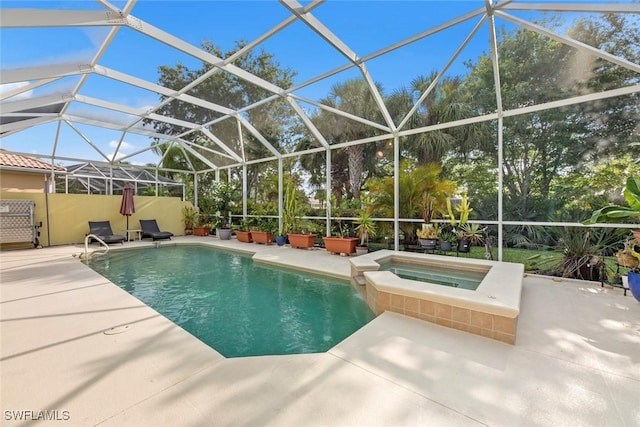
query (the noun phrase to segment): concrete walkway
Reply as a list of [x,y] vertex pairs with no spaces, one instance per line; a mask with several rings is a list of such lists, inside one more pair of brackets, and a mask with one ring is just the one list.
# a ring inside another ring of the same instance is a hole
[[[79,246],[0,252],[0,364],[2,425],[111,426],[316,426],[422,426],[429,425],[640,426],[640,303],[616,289],[605,289],[583,282],[559,282],[543,277],[525,277],[516,346],[506,344],[387,312],[324,354],[256,357],[227,359],[70,256],[83,250]],[[218,241],[213,238],[180,237],[171,242],[198,242],[225,246],[230,249],[256,252],[259,259],[344,276],[349,272],[348,259],[317,250],[308,251]],[[58,421],[24,422],[39,416],[58,417]],[[123,247],[150,246],[151,242],[131,242]]]

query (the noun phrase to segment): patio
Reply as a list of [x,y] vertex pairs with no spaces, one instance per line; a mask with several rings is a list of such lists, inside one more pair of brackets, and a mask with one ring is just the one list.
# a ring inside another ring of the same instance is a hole
[[[514,346],[387,312],[326,353],[227,359],[73,258],[83,248],[69,246],[1,253],[1,369],[3,422],[7,425],[25,425],[15,418],[27,411],[67,411],[68,421],[50,421],[56,425],[168,425],[369,425],[603,425],[628,426],[640,424],[640,304],[631,296],[624,297],[619,289],[600,288],[597,284],[532,276],[525,276],[516,342]],[[311,270],[331,271],[346,278],[350,275],[348,258],[330,255],[321,250],[305,251],[281,247],[243,244],[189,236],[175,238],[171,243],[199,243],[257,252],[259,259]],[[123,247],[150,246],[150,242],[130,242]]]

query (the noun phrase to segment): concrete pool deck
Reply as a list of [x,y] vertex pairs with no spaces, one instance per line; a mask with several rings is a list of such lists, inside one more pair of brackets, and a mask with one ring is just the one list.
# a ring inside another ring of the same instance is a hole
[[[0,252],[0,374],[2,425],[113,426],[200,426],[205,425],[344,426],[553,425],[640,426],[640,304],[631,296],[623,296],[621,290],[602,288],[595,284],[530,276],[524,277],[517,343],[510,345],[393,313],[386,312],[326,353],[227,359],[70,256],[82,248],[71,246]],[[191,237],[176,237],[172,243],[202,242],[257,253],[257,259],[350,277],[349,259],[317,250],[310,251]],[[67,421],[27,422],[15,420],[18,416],[36,418],[44,410]],[[129,242],[123,248],[151,246],[151,242]]]

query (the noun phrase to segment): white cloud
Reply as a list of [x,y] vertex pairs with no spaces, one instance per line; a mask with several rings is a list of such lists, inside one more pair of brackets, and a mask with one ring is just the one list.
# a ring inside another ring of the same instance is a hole
[[[121,153],[123,152],[119,151],[115,158],[118,159],[120,159],[127,155],[126,153]],[[114,155],[114,152],[113,152],[106,154],[107,158],[112,159]]]
[[[121,151],[131,150],[135,148],[135,146],[125,141],[124,140],[120,146],[119,154],[123,152]],[[119,142],[115,140],[111,140],[108,144],[110,148],[117,148]]]
[[[28,82],[18,82],[14,83],[0,84],[0,94],[4,94],[12,91],[17,90],[28,85]],[[14,100],[30,98],[33,94],[33,90],[29,90],[9,98],[10,100]]]

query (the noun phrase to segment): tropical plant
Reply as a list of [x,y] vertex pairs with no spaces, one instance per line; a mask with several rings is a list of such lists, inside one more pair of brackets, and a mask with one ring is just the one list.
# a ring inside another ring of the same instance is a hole
[[441,241],[448,242],[454,244],[457,242],[457,238],[456,234],[450,231],[441,231],[439,238]]
[[482,228],[481,230],[479,224],[473,223],[467,223],[462,225],[457,233],[460,238],[468,241],[472,245],[478,245],[482,242],[484,237]]
[[216,215],[220,220],[220,228],[227,228],[232,206],[232,195],[233,189],[230,183],[219,181],[213,182],[212,195],[212,208]]
[[437,239],[439,235],[439,226],[436,224],[422,224],[421,228],[416,230],[416,235],[421,239]]
[[538,254],[528,259],[532,262],[532,266],[541,269],[549,274],[578,279],[598,279],[596,271],[604,266],[602,256],[606,253],[611,253],[613,249],[619,245],[621,234],[621,230],[611,229],[588,229],[573,227],[563,227],[558,233],[557,243],[550,248],[554,250],[547,257]]
[[255,218],[243,218],[240,222],[239,227],[238,225],[238,230],[243,231],[249,231],[252,227],[255,222]]
[[609,205],[593,212],[592,217],[582,223],[589,225],[598,223],[613,222],[619,222],[623,220],[631,219],[635,220],[640,217],[640,177],[629,177],[626,182],[626,186],[623,195],[629,206]]
[[299,206],[296,190],[292,182],[288,182],[285,190],[285,194],[283,210],[282,229],[279,234],[284,235],[294,232],[300,232],[301,224]]
[[182,218],[185,229],[193,229],[194,225],[195,225],[199,215],[198,210],[194,207],[190,205],[184,205],[182,211]]
[[354,223],[357,225],[355,229],[357,234],[360,239],[360,246],[367,246],[368,241],[369,237],[375,237],[376,229],[376,225],[371,216],[365,209],[361,209],[359,216]]
[[[401,173],[399,177],[399,186],[400,190],[399,201],[400,210],[398,213],[401,218],[408,218],[412,219],[424,217],[425,211],[425,202],[429,197],[433,201],[433,211],[441,211],[445,208],[447,197],[455,192],[456,184],[441,177],[441,167],[436,164],[415,167],[406,159],[401,165]],[[369,186],[371,197],[370,209],[376,216],[392,218],[394,213],[394,177],[385,177],[371,180]],[[402,231],[405,236],[415,236],[415,223],[401,224]]]
[[633,272],[640,273],[640,253],[635,250],[635,247],[637,243],[636,239],[630,238],[624,242],[624,248],[617,252],[616,255],[618,259],[618,264],[626,267],[630,267]]
[[264,232],[271,233],[275,234],[278,230],[277,222],[276,219],[272,218],[262,218],[257,227],[259,230]]
[[199,227],[207,228],[211,228],[213,224],[213,219],[208,214],[204,213],[199,213],[201,214],[197,215],[196,226]]
[[447,213],[450,219],[450,223],[452,227],[461,226],[466,224],[468,220],[470,214],[473,210],[470,206],[470,202],[466,193],[461,196],[460,202],[455,209],[458,214],[459,214],[459,218],[457,220],[452,208],[451,198],[446,198],[446,203]]
[[[393,93],[387,100],[390,113],[396,121],[401,122],[419,100],[418,109],[410,117],[407,125],[411,128],[417,128],[461,120],[478,114],[473,105],[469,100],[468,92],[464,89],[464,81],[458,77],[442,77],[436,81],[438,75],[437,71],[432,71],[428,76],[420,75],[412,80],[409,88],[403,88]],[[489,147],[490,141],[488,127],[485,123],[477,123],[469,125],[438,129],[407,136],[404,144],[407,148],[408,153],[421,165],[432,163],[440,163],[450,151],[466,153],[479,147]]]

